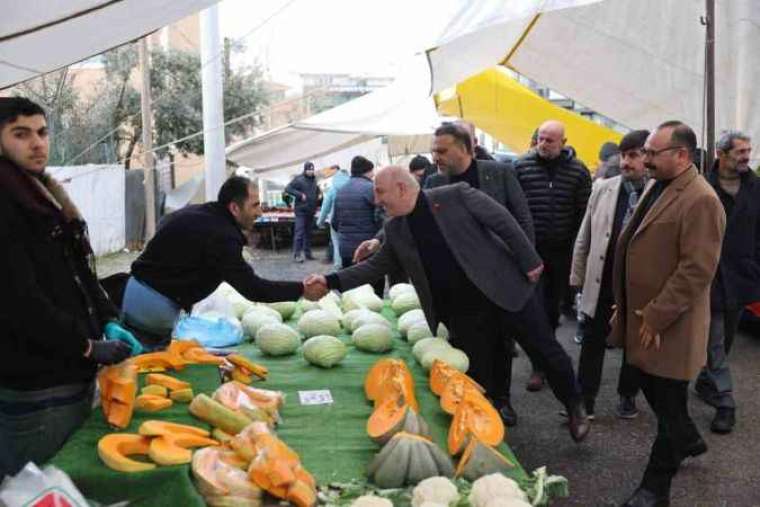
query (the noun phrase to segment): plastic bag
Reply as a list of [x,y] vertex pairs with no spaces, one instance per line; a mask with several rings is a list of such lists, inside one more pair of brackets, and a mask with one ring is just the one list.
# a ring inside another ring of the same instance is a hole
[[220,314],[215,316],[208,313],[202,316],[188,315],[181,317],[174,329],[174,336],[179,339],[194,339],[205,348],[221,348],[233,346],[242,343],[244,336],[242,325],[235,317],[229,318]]
[[88,503],[70,479],[67,474],[54,466],[50,465],[41,470],[31,461],[15,477],[6,477],[0,486],[0,505],[8,507],[89,507]]
[[191,312],[193,316],[203,316],[208,314],[226,317],[232,319],[236,318],[236,313],[226,294],[229,290],[223,284],[207,297],[194,305]]

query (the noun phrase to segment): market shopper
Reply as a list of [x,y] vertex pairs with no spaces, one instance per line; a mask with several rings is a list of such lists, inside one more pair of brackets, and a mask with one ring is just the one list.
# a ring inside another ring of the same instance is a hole
[[[405,168],[393,166],[378,171],[374,189],[376,200],[391,218],[384,226],[385,240],[377,253],[363,262],[328,276],[313,275],[306,279],[305,284],[340,290],[349,290],[384,275],[400,266],[407,272],[418,293],[429,327],[435,330],[442,321],[451,332],[451,341],[468,355],[470,362],[469,374],[486,389],[486,395],[492,400],[502,397],[506,363],[493,358],[503,357],[503,330],[507,329],[514,335],[530,357],[543,367],[555,395],[565,406],[570,414],[569,427],[572,438],[579,442],[588,434],[589,426],[575,379],[570,358],[555,338],[534,289],[543,268],[541,261],[530,241],[509,212],[490,197],[464,183],[423,190]],[[477,245],[478,255],[472,255],[472,245]]]
[[[606,348],[606,340],[610,330],[609,322],[613,312],[614,301],[612,285],[612,276],[615,246],[620,233],[631,218],[648,181],[643,152],[644,144],[649,134],[648,130],[635,130],[625,135],[619,145],[621,156],[621,174],[595,183],[574,247],[569,285],[582,291],[580,310],[584,316],[584,333],[578,369],[578,381],[582,390],[586,410],[590,417],[594,415],[596,398],[599,391]],[[638,389],[637,370],[626,363],[624,354],[617,387],[620,398],[617,408],[618,417],[630,419],[638,415],[635,399]]]
[[344,170],[337,166],[337,170],[330,182],[330,187],[325,194],[317,222],[317,226],[321,228],[327,226],[329,230],[333,252],[332,255],[334,269],[339,270],[342,266],[342,260],[339,249],[340,241],[339,234],[333,225],[334,208],[335,200],[338,190],[344,186],[349,180],[349,174]]
[[698,455],[706,451],[706,446],[688,413],[688,383],[696,377],[706,360],[710,306],[710,286],[718,264],[726,217],[721,203],[710,184],[698,174],[692,159],[696,146],[696,136],[690,127],[678,121],[662,123],[648,138],[645,145],[645,164],[656,181],[643,196],[617,243],[613,273],[614,296],[616,305],[609,342],[625,348],[626,360],[640,371],[640,388],[657,418],[657,434],[641,484],[624,506],[631,507],[668,505],[672,480],[685,457]]
[[311,238],[316,210],[320,199],[320,191],[316,181],[315,169],[313,162],[307,161],[304,165],[302,174],[295,177],[285,188],[285,193],[292,196],[295,200],[294,205],[295,218],[293,244],[293,256],[295,262],[302,262],[306,260],[314,260],[311,250]]
[[409,170],[414,176],[420,186],[424,186],[426,179],[437,172],[436,167],[432,164],[428,158],[422,155],[417,155],[409,162]]
[[464,120],[458,120],[454,123],[466,131],[470,137],[473,157],[477,160],[490,161],[495,161],[493,155],[480,144],[476,135],[475,129],[475,125],[471,122]]
[[71,434],[81,426],[90,412],[94,393],[96,370],[99,364],[115,364],[127,358],[132,352],[131,346],[121,341],[121,337],[135,338],[118,323],[118,313],[99,284],[94,269],[94,259],[84,220],[62,185],[46,172],[49,148],[46,114],[40,106],[24,98],[0,96],[0,249],[0,362],[0,476],[16,474],[29,460],[41,465],[54,456]]
[[[363,156],[355,156],[351,162],[351,177],[348,183],[341,188],[336,195],[333,219],[333,224],[341,238],[340,252],[343,268],[354,264],[353,255],[358,245],[367,240],[374,238],[382,227],[384,217],[381,209],[375,203],[372,180],[374,168],[374,164]],[[381,277],[371,282],[375,292],[379,297],[383,297],[385,285],[385,278]]]
[[[551,327],[556,330],[559,325],[560,307],[563,299],[569,292],[569,275],[574,241],[583,218],[591,190],[591,176],[583,162],[576,158],[572,149],[567,147],[564,126],[559,121],[551,120],[542,124],[537,131],[537,145],[515,163],[517,177],[526,196],[533,220],[537,250],[544,262],[545,270],[542,281],[544,302]],[[534,370],[527,385],[528,390],[537,391],[543,387],[543,374],[533,365]]]
[[126,287],[123,300],[124,320],[150,348],[161,347],[169,342],[172,330],[181,310],[190,311],[193,305],[210,295],[222,282],[227,282],[249,300],[264,302],[295,300],[302,296],[315,300],[326,294],[313,288],[305,288],[301,282],[272,281],[258,277],[241,254],[247,240],[243,232],[251,229],[261,212],[257,185],[247,178],[233,175],[221,187],[216,201],[198,205],[191,205],[167,215],[159,225],[155,235],[132,265],[131,275]]
[[[510,164],[504,164],[491,160],[475,159],[472,142],[473,136],[459,123],[445,123],[434,132],[432,151],[434,160],[439,169],[439,173],[431,176],[426,181],[425,188],[432,188],[460,182],[468,183],[472,188],[480,190],[509,211],[516,220],[530,241],[534,242],[534,233],[532,220],[527,202]],[[502,342],[505,350],[494,356],[492,360],[506,362],[507,368],[502,387],[503,397],[494,400],[494,404],[507,426],[514,426],[517,421],[517,415],[512,406],[510,400],[513,342],[508,338]]]
[[717,410],[710,427],[713,432],[721,434],[731,433],[735,424],[736,404],[732,393],[733,387],[727,355],[731,348],[743,307],[760,299],[760,181],[748,166],[752,147],[750,137],[738,131],[728,131],[723,133],[716,144],[717,160],[707,178],[721,201],[726,215],[726,226],[718,268],[711,288],[710,323],[706,366],[700,372],[695,387],[698,396]]

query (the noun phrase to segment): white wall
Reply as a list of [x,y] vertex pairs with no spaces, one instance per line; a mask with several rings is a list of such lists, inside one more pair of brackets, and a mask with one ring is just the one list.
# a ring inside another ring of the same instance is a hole
[[123,166],[85,165],[83,166],[49,167],[48,172],[63,184],[70,197],[78,207],[88,225],[91,244],[96,256],[119,251],[125,247],[125,175]]

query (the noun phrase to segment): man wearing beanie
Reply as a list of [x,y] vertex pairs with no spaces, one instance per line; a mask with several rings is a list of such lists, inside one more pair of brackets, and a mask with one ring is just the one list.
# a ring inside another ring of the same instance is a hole
[[320,195],[320,191],[316,181],[314,166],[312,162],[308,161],[304,163],[303,174],[296,176],[287,186],[284,192],[294,197],[295,225],[293,245],[293,253],[295,262],[303,262],[304,258],[308,260],[313,260],[310,241],[314,222],[314,218]]
[[[363,156],[355,156],[351,162],[351,176],[348,182],[338,191],[335,201],[332,225],[340,236],[340,242],[339,249],[342,260],[343,268],[353,265],[353,256],[356,249],[363,241],[373,239],[382,226],[383,220],[382,210],[375,205],[373,190],[373,176],[374,164]],[[371,284],[378,296],[382,297],[384,289],[384,277]]]
[[[575,243],[569,285],[582,289],[581,310],[587,318],[578,369],[578,381],[581,387],[588,415],[593,417],[595,401],[600,385],[607,337],[610,331],[609,323],[614,302],[612,286],[612,273],[615,245],[621,231],[630,219],[647,183],[647,171],[644,165],[643,146],[649,134],[648,130],[636,130],[625,135],[620,144],[620,175],[599,181],[594,187]],[[626,363],[624,356],[618,383],[619,402],[617,416],[628,419],[636,417],[638,413],[635,402],[638,386],[636,369]]]

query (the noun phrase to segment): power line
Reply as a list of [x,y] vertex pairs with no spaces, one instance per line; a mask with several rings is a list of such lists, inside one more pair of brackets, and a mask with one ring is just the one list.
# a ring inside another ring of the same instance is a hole
[[[290,0],[257,25],[243,35],[231,40],[237,42],[246,39],[262,28],[273,19],[284,11],[298,0]],[[70,165],[97,147],[101,143],[121,128],[121,124],[101,137],[91,144],[81,152],[72,158],[64,161],[63,165]],[[224,49],[201,64],[200,71],[207,65],[219,58],[224,57]],[[169,94],[166,92],[152,101],[154,106]],[[141,114],[139,111],[125,117],[122,121],[122,125],[126,121]]]

